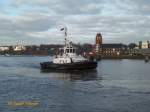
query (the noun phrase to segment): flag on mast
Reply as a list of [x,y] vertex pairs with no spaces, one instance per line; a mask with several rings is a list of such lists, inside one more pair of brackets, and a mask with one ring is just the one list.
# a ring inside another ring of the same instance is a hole
[[65,31],[65,36],[67,36],[67,27],[63,27],[65,28],[61,28],[60,31]]
[[63,31],[64,29],[65,28],[61,28],[60,31]]

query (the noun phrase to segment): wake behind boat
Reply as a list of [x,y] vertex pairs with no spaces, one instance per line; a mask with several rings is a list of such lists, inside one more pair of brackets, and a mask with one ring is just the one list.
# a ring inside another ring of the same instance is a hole
[[94,69],[97,67],[97,62],[93,61],[94,60],[89,60],[85,58],[80,55],[77,55],[76,50],[77,49],[73,46],[72,42],[69,41],[67,37],[67,29],[66,27],[62,29],[65,30],[65,44],[63,50],[63,54],[61,55],[56,55],[51,62],[44,62],[40,63],[41,67],[41,69],[54,70],[79,70]]

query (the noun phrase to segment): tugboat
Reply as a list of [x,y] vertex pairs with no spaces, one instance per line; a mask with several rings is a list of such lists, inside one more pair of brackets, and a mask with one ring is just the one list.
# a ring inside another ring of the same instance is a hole
[[97,62],[93,60],[89,60],[85,58],[80,55],[77,55],[76,50],[77,49],[73,46],[72,42],[69,41],[67,35],[67,29],[66,27],[62,29],[60,30],[63,31],[61,30],[65,30],[65,44],[63,48],[63,52],[62,55],[56,55],[53,59],[53,60],[48,62],[44,62],[40,63],[42,71],[43,70],[80,70],[95,69],[97,66]]

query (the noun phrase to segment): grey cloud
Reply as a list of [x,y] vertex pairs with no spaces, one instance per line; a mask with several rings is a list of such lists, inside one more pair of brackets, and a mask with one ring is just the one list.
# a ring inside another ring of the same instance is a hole
[[132,14],[137,15],[150,15],[149,11],[150,13],[150,6],[149,8],[150,4],[150,1],[148,0],[115,0],[114,4],[119,10],[123,10],[125,14],[134,15]]
[[56,22],[59,17],[59,16],[54,17],[54,16],[43,15],[39,14],[33,14],[35,13],[27,15],[23,15],[12,17],[4,17],[6,18],[0,17],[1,22],[0,25],[0,29],[7,30],[14,30],[29,31],[45,31],[54,26]]
[[[5,17],[1,17],[0,15],[0,38],[3,38],[3,41],[5,37],[6,39],[5,41],[20,40],[24,40],[26,41],[30,40],[32,42],[36,42],[34,41],[35,39],[31,36],[27,35],[28,33],[33,32],[44,32],[54,27],[58,17],[55,18],[50,16],[38,14],[29,14],[31,15],[26,15],[11,17],[7,16]],[[8,38],[9,36],[9,40]]]
[[[88,34],[95,36],[95,35],[97,32],[101,32],[106,40],[110,38],[112,38],[116,41],[119,41],[116,39],[120,38],[120,40],[124,40],[131,41],[135,39],[136,41],[143,40],[142,38],[146,38],[147,40],[147,36],[144,35],[146,34],[148,35],[150,24],[144,24],[149,22],[150,20],[149,18],[146,18],[142,16],[127,16],[123,17],[115,16],[117,17],[109,16],[111,17],[106,16],[106,17],[101,16],[97,16],[95,17],[91,17],[80,20],[82,21],[77,21],[77,23],[74,22],[73,25],[75,29],[76,33],[81,33],[78,36],[82,34],[86,35],[90,35]],[[91,24],[92,19],[93,21]],[[97,21],[94,21],[95,19]],[[73,21],[75,21],[74,19]]]
[[[1,18],[2,23],[0,23],[0,35],[2,36],[6,36],[11,38],[15,38],[19,40],[24,40],[28,41],[31,40],[35,40],[40,42],[42,39],[45,40],[49,40],[49,41],[46,42],[51,42],[50,39],[51,40],[57,37],[56,41],[57,40],[63,42],[63,38],[59,38],[64,36],[62,35],[57,35],[57,33],[60,34],[59,29],[61,27],[66,24],[68,25],[69,29],[69,35],[72,37],[76,37],[72,39],[76,42],[80,42],[81,40],[85,40],[82,42],[91,42],[91,39],[94,43],[94,40],[96,33],[100,32],[103,36],[105,41],[110,41],[112,37],[114,40],[119,42],[124,40],[128,41],[132,41],[133,37],[139,41],[138,39],[142,39],[144,36],[147,40],[150,25],[149,23],[150,19],[149,17],[137,16],[127,16],[123,17],[115,16],[117,17],[111,16],[102,16],[98,15],[92,16],[75,15],[77,16],[70,15],[63,17],[56,16],[56,18],[51,20],[51,17],[46,15],[47,16],[40,15],[40,14],[36,16],[31,16],[32,14],[30,16],[26,15],[8,19],[3,19]],[[52,33],[47,33],[49,29],[52,29],[57,27],[58,28],[58,32]]]
[[[76,43],[81,42],[94,42],[96,33],[102,33],[104,38],[105,42],[129,42],[143,40],[149,38],[150,18],[148,15],[148,9],[145,8],[150,2],[146,2],[146,0],[141,1],[141,0],[134,1],[125,0],[119,1],[121,0],[112,0],[108,1],[100,0],[80,0],[75,1],[67,0],[57,0],[53,1],[47,0],[29,0],[31,1],[23,0],[14,0],[14,5],[18,10],[22,10],[20,14],[13,16],[8,16],[4,17],[0,16],[0,21],[2,21],[0,24],[0,36],[4,38],[5,36],[7,40],[14,41],[18,40],[23,40],[27,42],[34,43],[53,43],[56,39],[56,43],[63,42],[63,38],[62,32],[59,32],[59,29],[67,25],[69,29],[69,36],[74,37],[73,39]],[[107,7],[110,10],[114,8],[113,12],[117,9],[119,15],[110,14],[111,15],[105,14],[104,15],[100,12],[106,12]],[[25,6],[31,7],[28,9],[21,9]],[[107,4],[111,5],[112,7],[107,6]],[[137,9],[141,4],[141,8]],[[119,10],[122,14],[120,15]]]
[[33,7],[39,7],[46,8],[50,10],[52,10],[56,13],[60,15],[65,14],[65,15],[72,14],[93,14],[100,13],[102,9],[104,0],[91,0],[93,1],[89,0],[53,0],[55,1],[47,0],[29,0],[31,1],[23,0],[14,0],[14,3],[13,1],[12,6],[15,6],[20,7],[26,5]]

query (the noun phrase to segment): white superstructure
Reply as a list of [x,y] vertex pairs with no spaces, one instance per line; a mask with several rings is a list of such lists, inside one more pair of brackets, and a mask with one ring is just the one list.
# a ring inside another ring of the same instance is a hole
[[67,28],[64,28],[65,32],[65,45],[63,49],[63,54],[61,55],[56,55],[53,60],[53,63],[58,64],[72,63],[77,62],[85,61],[88,59],[86,59],[80,55],[77,55],[76,52],[76,48],[71,44],[73,43],[69,41],[67,37]]

